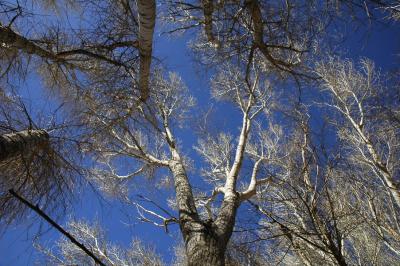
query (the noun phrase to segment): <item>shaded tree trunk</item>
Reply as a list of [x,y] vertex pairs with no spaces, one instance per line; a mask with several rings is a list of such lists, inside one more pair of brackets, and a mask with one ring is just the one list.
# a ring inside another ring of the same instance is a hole
[[43,130],[25,130],[19,132],[1,135],[0,138],[0,162],[4,161],[20,154],[25,154],[31,151],[35,148],[39,146],[48,144],[49,140],[49,136],[47,132]]
[[184,235],[186,249],[186,253],[188,260],[188,265],[193,266],[199,265],[210,266],[214,266],[225,265],[225,255],[228,243],[231,237],[235,223],[236,212],[238,205],[238,199],[237,197],[232,200],[224,201],[219,211],[218,217],[215,221],[203,222],[193,222],[186,225],[187,229],[186,236]]

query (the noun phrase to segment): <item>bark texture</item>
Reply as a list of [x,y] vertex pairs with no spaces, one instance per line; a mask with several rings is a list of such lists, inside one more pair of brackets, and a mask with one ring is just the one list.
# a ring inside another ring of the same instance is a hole
[[196,228],[193,224],[193,228],[185,241],[186,249],[186,253],[188,260],[188,265],[193,266],[201,265],[208,266],[223,266],[225,263],[225,257],[226,245],[220,241],[218,236],[214,232],[214,231],[210,226],[202,224],[197,224],[198,230],[193,230]]
[[15,156],[20,154],[24,154],[30,151],[35,147],[48,144],[49,140],[49,136],[47,132],[43,130],[25,130],[19,132],[1,135],[0,138],[0,162],[4,161]]
[[139,50],[140,62],[139,85],[141,100],[145,101],[149,96],[149,82],[152,52],[153,36],[155,24],[156,12],[156,5],[155,0],[138,0],[137,4],[139,15]]

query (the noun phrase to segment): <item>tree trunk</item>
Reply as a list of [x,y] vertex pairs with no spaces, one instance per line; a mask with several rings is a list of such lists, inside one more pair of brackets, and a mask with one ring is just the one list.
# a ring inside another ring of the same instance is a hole
[[215,221],[202,221],[196,208],[192,191],[187,175],[186,171],[176,150],[172,151],[174,159],[169,162],[169,166],[173,174],[175,183],[176,199],[179,211],[179,222],[180,228],[185,244],[187,260],[189,266],[219,266],[225,265],[225,256],[226,248],[234,228],[236,212],[239,205],[239,195],[236,193],[226,193],[217,217]]
[[0,138],[0,162],[4,161],[17,155],[21,154],[25,154],[32,150],[32,149],[41,145],[46,145],[49,140],[49,136],[47,132],[43,130],[25,130],[19,132],[1,135]]
[[209,42],[213,43],[215,42],[215,38],[213,34],[213,23],[212,18],[214,6],[213,8],[213,1],[211,0],[202,0],[203,9],[204,19],[204,27],[206,36]]
[[181,226],[185,242],[187,259],[188,258],[188,266],[206,265],[204,266],[213,265],[214,266],[225,265],[225,254],[227,246],[232,234],[235,222],[235,218],[238,205],[238,196],[230,199],[224,200],[220,208],[218,217],[215,221],[203,222],[189,222]]
[[145,101],[149,96],[149,83],[152,51],[153,36],[155,24],[156,12],[156,5],[155,0],[138,0],[137,4],[139,16],[139,50],[140,62],[139,85],[141,100]]
[[221,266],[225,265],[225,258],[226,244],[224,244],[224,241],[220,241],[218,236],[213,233],[213,230],[206,225],[201,225],[198,231],[193,231],[187,236],[186,243],[186,249],[187,261],[189,266]]

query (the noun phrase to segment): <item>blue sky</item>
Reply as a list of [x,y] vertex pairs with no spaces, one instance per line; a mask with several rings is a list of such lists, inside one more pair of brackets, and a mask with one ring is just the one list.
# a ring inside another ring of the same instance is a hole
[[[171,228],[170,235],[166,234],[163,229],[149,224],[142,223],[137,220],[129,218],[126,213],[135,214],[134,208],[129,209],[115,201],[102,201],[89,189],[85,189],[83,200],[75,204],[72,217],[84,217],[89,221],[97,218],[108,233],[109,238],[112,242],[127,246],[133,237],[142,239],[144,243],[154,245],[156,249],[164,258],[166,262],[170,262],[174,244],[179,238],[175,236],[179,233],[175,224]],[[348,37],[340,48],[346,51],[345,55],[350,58],[356,59],[361,56],[371,58],[381,70],[390,70],[398,66],[400,50],[400,28],[395,25],[390,26],[378,25],[372,22],[368,29],[364,28],[355,31],[351,28],[346,29]],[[157,32],[154,47],[154,56],[160,59],[165,66],[172,71],[179,73],[193,95],[197,98],[198,106],[205,108],[209,100],[209,74],[204,71],[199,71],[199,66],[195,66],[191,59],[190,50],[186,47],[190,36],[173,37]],[[31,233],[35,232],[36,226],[27,231],[26,224],[19,224],[15,223],[0,240],[0,266],[18,266],[33,265],[36,259],[36,253],[31,244]],[[178,133],[186,150],[194,159],[199,158],[191,150],[196,138],[187,129]],[[234,117],[234,111],[226,109],[224,115],[219,120],[222,124],[221,128],[225,127],[229,130],[234,132],[239,125]],[[42,242],[51,244],[53,240],[59,238],[59,234],[53,230],[49,230],[44,236]],[[156,190],[148,192],[151,197],[162,202],[168,194]],[[39,93],[41,87],[37,79],[35,85],[30,88],[31,94],[40,99],[44,95]],[[35,215],[31,214],[32,219],[37,219]],[[60,221],[65,221],[68,216]]]

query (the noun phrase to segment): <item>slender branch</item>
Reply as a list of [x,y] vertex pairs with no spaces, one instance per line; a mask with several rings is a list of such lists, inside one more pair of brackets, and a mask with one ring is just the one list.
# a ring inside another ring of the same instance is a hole
[[259,164],[265,159],[263,158],[259,158],[261,159],[257,160],[253,168],[253,170],[250,183],[248,187],[245,191],[240,193],[240,201],[248,200],[249,199],[256,194],[256,190],[257,186],[267,183],[271,181],[271,178],[266,178],[257,180],[257,174],[259,166]]
[[81,243],[69,233],[66,231],[59,225],[53,220],[37,206],[34,205],[24,198],[18,194],[12,189],[11,190],[10,188],[9,193],[38,214],[40,216],[44,219],[52,226],[55,228],[72,242],[89,256],[98,264],[102,266],[107,266],[98,258],[89,250]]

